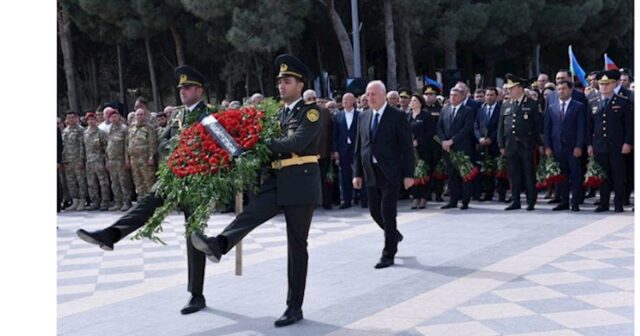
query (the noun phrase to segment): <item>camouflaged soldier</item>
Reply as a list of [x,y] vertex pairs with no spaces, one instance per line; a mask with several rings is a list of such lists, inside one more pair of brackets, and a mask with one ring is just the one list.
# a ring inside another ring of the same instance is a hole
[[86,152],[86,171],[88,188],[91,204],[87,210],[97,210],[98,208],[102,211],[107,211],[110,198],[110,189],[108,175],[105,164],[105,153],[107,146],[107,133],[101,130],[97,127],[98,121],[94,113],[88,112],[85,117],[89,127],[84,132],[84,144]]
[[155,163],[154,156],[157,149],[157,132],[155,128],[147,124],[146,119],[146,112],[142,109],[138,109],[135,113],[136,122],[128,130],[128,134],[125,143],[126,148],[125,159],[128,164],[131,168],[136,192],[140,198],[147,194],[151,189],[155,181]]
[[73,203],[67,210],[76,210],[80,211],[85,210],[86,191],[85,160],[85,151],[83,139],[84,128],[79,125],[79,115],[75,112],[71,111],[66,114],[66,122],[67,126],[62,133],[63,143],[63,162],[67,184]]
[[125,211],[129,209],[131,205],[131,186],[129,180],[129,176],[125,162],[125,142],[127,134],[127,130],[126,126],[122,124],[122,119],[117,110],[108,107],[105,112],[111,122],[111,127],[107,139],[106,159],[107,158],[106,166],[111,182],[111,186],[114,197],[114,205],[107,210],[113,211],[118,210]]

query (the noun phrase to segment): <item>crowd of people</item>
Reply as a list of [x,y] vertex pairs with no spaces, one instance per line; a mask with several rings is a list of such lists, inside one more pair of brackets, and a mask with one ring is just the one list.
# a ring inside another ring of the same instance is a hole
[[[630,197],[633,187],[633,81],[627,70],[590,73],[587,78],[589,85],[585,88],[573,81],[569,70],[558,70],[553,83],[544,72],[532,81],[510,75],[502,87],[479,88],[472,93],[464,82],[458,82],[447,94],[431,83],[418,93],[405,88],[386,92],[386,102],[405,112],[412,131],[412,142],[416,156],[426,164],[428,180],[400,193],[400,199],[411,199],[411,209],[425,209],[428,202],[445,202],[442,209],[455,208],[461,202],[461,209],[467,209],[471,200],[482,202],[495,200],[510,204],[506,210],[520,209],[520,192],[524,190],[527,196],[527,209],[533,210],[537,197],[535,174],[536,166],[542,156],[553,157],[560,165],[562,173],[567,177],[564,182],[547,185],[544,197],[550,203],[558,203],[554,210],[578,210],[585,199],[596,196],[595,188],[583,187],[587,159],[591,156],[605,169],[609,177],[602,186],[596,211],[608,210],[611,190],[615,192],[614,206],[616,211],[623,211],[623,205],[630,205]],[[127,211],[136,197],[146,194],[152,188],[158,163],[162,158],[158,150],[160,136],[176,108],[168,105],[163,112],[151,112],[146,99],[139,97],[125,119],[120,103],[108,103],[95,111],[81,115],[69,111],[64,121],[58,118],[58,210],[73,211],[94,210]],[[306,90],[303,96],[304,102],[316,102],[324,116],[320,141],[320,163],[323,185],[322,207],[344,209],[358,204],[365,209],[368,205],[366,192],[354,189],[352,184],[355,141],[358,131],[358,117],[369,106],[366,94],[356,95],[348,92],[331,99],[317,97],[314,90]],[[475,166],[481,166],[483,161],[506,158],[506,175],[482,174],[472,181],[465,181],[456,170],[448,156],[450,150],[463,151]],[[239,100],[223,100],[219,107],[223,109],[241,107]],[[246,104],[258,104],[265,96],[257,93],[246,99]],[[524,114],[515,113],[519,107]]]

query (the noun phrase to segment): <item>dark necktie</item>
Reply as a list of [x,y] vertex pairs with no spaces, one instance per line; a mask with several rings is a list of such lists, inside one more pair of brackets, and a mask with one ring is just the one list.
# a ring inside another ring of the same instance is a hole
[[379,123],[379,113],[375,112],[377,113],[374,113],[374,118],[373,123],[371,129],[371,139],[372,141],[375,137]]
[[450,128],[453,123],[456,116],[457,111],[458,110],[454,107],[452,111],[452,116],[450,122]]
[[560,120],[561,122],[564,118],[565,112],[565,107],[566,103],[564,102],[562,102],[561,107],[560,116]]
[[487,121],[489,121],[491,118],[492,111],[492,107],[490,106],[488,106],[486,116]]
[[288,117],[289,114],[291,110],[289,107],[286,107],[284,113],[285,118]]

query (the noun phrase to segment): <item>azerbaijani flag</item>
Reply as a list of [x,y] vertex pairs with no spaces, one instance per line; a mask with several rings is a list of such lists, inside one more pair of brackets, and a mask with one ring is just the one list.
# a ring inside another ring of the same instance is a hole
[[604,70],[619,70],[618,66],[613,62],[613,60],[608,57],[607,53],[605,53],[604,56]]
[[424,75],[424,83],[427,84],[435,85],[437,87],[441,90],[442,90],[442,84],[435,80],[430,78],[426,75]]
[[570,70],[572,74],[578,77],[578,78],[585,87],[589,85],[586,79],[586,74],[585,72],[579,64],[573,53],[571,44],[568,49],[569,58],[570,64]]

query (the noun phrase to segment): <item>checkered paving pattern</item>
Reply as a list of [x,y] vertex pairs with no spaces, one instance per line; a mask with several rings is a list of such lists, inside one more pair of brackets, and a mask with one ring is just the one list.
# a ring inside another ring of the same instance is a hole
[[570,253],[523,276],[517,278],[425,322],[413,330],[420,335],[447,336],[481,336],[504,335],[536,336],[613,335],[633,335],[634,299],[634,235],[633,226],[629,225],[614,233]]
[[[57,296],[58,304],[66,303],[99,293],[141,284],[155,279],[171,277],[177,274],[183,274],[186,282],[187,270],[186,244],[184,237],[184,218],[182,214],[176,213],[168,216],[163,225],[163,231],[158,235],[167,245],[158,244],[145,240],[132,240],[133,233],[116,244],[113,251],[106,251],[80,240],[74,232],[80,228],[91,231],[101,229],[110,225],[123,213],[113,212],[69,212],[58,215],[58,240],[57,253],[58,271]],[[267,250],[286,246],[286,231],[284,217],[279,215],[252,231],[243,241],[243,252],[246,257]],[[316,211],[309,235],[311,240],[333,232],[337,232],[360,225],[372,225],[365,213],[346,210],[338,212]],[[231,214],[214,214],[209,221],[207,233],[218,233],[232,221],[235,215]],[[233,252],[224,258],[234,259]]]

